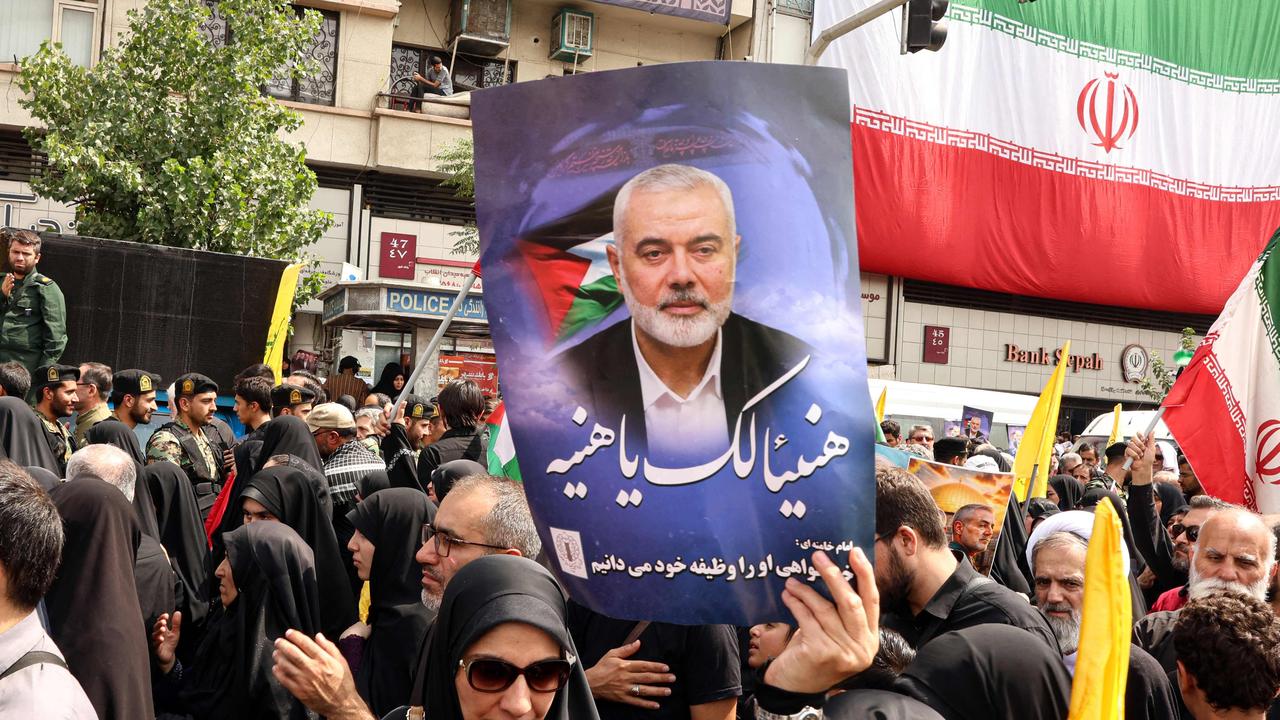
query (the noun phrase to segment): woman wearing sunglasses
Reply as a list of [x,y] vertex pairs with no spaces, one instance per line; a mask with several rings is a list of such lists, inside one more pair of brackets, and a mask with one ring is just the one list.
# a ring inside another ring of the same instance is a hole
[[430,673],[426,682],[426,719],[437,720],[599,720],[585,675],[566,625],[566,596],[549,572],[529,559],[506,555],[492,555],[471,561],[448,583],[428,647]]

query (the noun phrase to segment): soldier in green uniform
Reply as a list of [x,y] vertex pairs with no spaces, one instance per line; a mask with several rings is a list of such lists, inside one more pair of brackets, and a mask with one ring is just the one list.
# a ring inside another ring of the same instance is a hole
[[308,387],[286,383],[273,387],[270,394],[273,418],[283,415],[294,415],[305,421],[310,412],[317,397],[314,391]]
[[77,448],[71,434],[59,419],[71,416],[77,399],[77,383],[80,377],[79,367],[55,364],[38,367],[33,384],[36,400],[35,410],[41,421],[46,439],[63,474],[72,454]]
[[8,263],[10,268],[0,285],[0,362],[19,361],[35,376],[38,367],[52,365],[59,360],[67,344],[65,299],[61,290],[54,281],[35,270],[41,255],[41,237],[30,230],[8,230]]
[[170,405],[174,420],[163,425],[152,434],[146,446],[146,464],[165,461],[175,463],[185,472],[193,486],[202,518],[206,518],[221,488],[223,480],[222,465],[203,430],[214,413],[218,386],[213,380],[199,373],[189,373],[178,377],[174,384]]

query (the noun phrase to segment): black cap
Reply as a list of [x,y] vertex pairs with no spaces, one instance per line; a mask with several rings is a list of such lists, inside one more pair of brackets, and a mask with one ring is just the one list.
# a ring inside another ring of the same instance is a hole
[[32,379],[33,387],[38,389],[52,385],[56,385],[66,381],[78,381],[80,377],[79,367],[59,364],[38,367]]
[[933,452],[935,459],[939,462],[945,462],[955,456],[962,455],[966,455],[968,451],[968,438],[946,437],[935,439],[933,446]]
[[427,419],[433,416],[435,408],[431,403],[416,395],[410,394],[406,399],[404,407],[404,412],[405,418],[414,419]]
[[271,392],[271,400],[274,407],[281,408],[294,406],[314,402],[318,395],[308,387],[284,383],[273,388]]
[[112,381],[113,393],[120,396],[129,395],[137,396],[158,390],[162,385],[162,379],[160,375],[139,369],[128,369],[114,373]]
[[217,384],[211,378],[199,373],[188,373],[178,377],[174,384],[174,392],[176,397],[187,397],[209,392],[217,393],[219,389]]

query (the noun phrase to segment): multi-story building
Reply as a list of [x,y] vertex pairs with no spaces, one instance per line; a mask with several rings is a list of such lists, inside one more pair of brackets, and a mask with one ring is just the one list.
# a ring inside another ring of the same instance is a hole
[[[797,62],[808,42],[813,0],[297,0],[294,7],[321,11],[324,20],[311,54],[319,70],[305,81],[272,83],[265,91],[301,113],[305,122],[293,138],[305,145],[308,162],[320,180],[312,206],[331,212],[337,222],[311,250],[331,284],[344,277],[354,279],[352,286],[311,303],[294,323],[297,331],[288,350],[313,353],[322,365],[349,353],[361,359],[363,374],[375,376],[384,363],[409,355],[429,336],[476,257],[453,252],[455,231],[474,219],[474,207],[441,184],[439,153],[471,134],[466,90],[560,76],[672,62],[720,59]],[[144,0],[0,0],[0,224],[74,233],[74,209],[35,196],[27,182],[40,165],[20,131],[34,122],[19,104],[18,63],[48,38],[60,42],[74,61],[88,66],[127,29],[127,11],[146,5]],[[482,365],[492,354],[481,303],[465,307],[442,350]],[[447,100],[416,103],[409,97],[415,72],[425,74],[430,56],[439,55],[450,68],[457,95]],[[215,11],[205,30],[212,42],[226,42],[230,30],[216,13],[216,0],[196,0]]]

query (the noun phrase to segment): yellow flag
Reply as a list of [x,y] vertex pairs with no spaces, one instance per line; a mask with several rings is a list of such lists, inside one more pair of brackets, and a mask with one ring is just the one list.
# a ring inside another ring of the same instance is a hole
[[1109,498],[1104,498],[1096,508],[1092,534],[1088,544],[1081,629],[1070,704],[1069,720],[1123,720],[1125,694],[1129,661],[1132,612],[1130,589],[1121,551],[1121,522]]
[[877,423],[883,422],[885,413],[885,408],[887,393],[887,385],[882,391],[875,405],[875,414]]
[[[1025,430],[1015,458],[1014,472],[1016,477],[1014,491],[1019,502],[1025,501],[1027,490],[1030,484],[1032,497],[1044,497],[1046,493],[1049,464],[1056,432],[1070,346],[1070,340],[1062,348],[1059,362],[1042,392]],[[1033,471],[1035,472],[1034,485],[1031,484]]]
[[272,368],[278,381],[282,378],[283,354],[287,337],[292,305],[296,292],[302,264],[289,264],[283,272],[277,292],[272,316],[267,335],[263,363]]
[[1120,432],[1122,405],[1118,403],[1114,406],[1113,427],[1106,446],[1109,447],[1120,439]]

